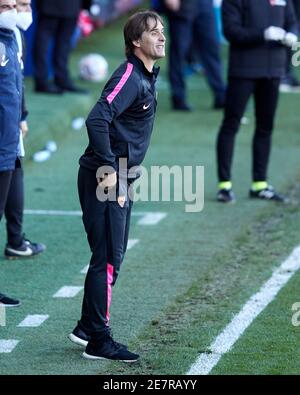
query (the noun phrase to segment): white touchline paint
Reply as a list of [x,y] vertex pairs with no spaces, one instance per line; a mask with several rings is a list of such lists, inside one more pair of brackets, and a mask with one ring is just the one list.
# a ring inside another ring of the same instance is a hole
[[133,247],[139,243],[139,240],[137,239],[129,239],[128,241],[127,250],[129,250],[133,248]]
[[19,340],[4,340],[0,339],[0,353],[9,353],[13,351],[13,350],[19,342]]
[[89,268],[89,264],[85,266],[80,272],[82,274],[87,274]]
[[[168,215],[166,213],[158,212],[134,212],[133,211],[132,216],[136,216],[143,217],[138,221],[138,225],[156,225],[163,219]],[[79,211],[54,210],[36,210],[26,209],[25,211],[24,209],[24,214],[30,215],[34,215],[57,216],[77,216],[81,217],[83,212]]]
[[71,298],[76,296],[83,288],[82,286],[64,286],[56,292],[53,296],[55,298]]
[[148,225],[146,226],[156,225],[164,219],[167,215],[166,213],[156,213],[152,212],[154,213],[145,213],[145,215],[138,221],[138,225]]
[[236,315],[230,323],[215,340],[209,347],[209,352],[201,354],[196,361],[191,367],[187,373],[187,375],[207,375],[219,361],[223,355],[231,349],[231,348],[253,321],[267,306],[276,296],[281,289],[297,271],[300,267],[300,245],[294,249],[292,253],[273,273],[271,277],[261,288],[258,293],[254,294],[243,307],[241,311]]
[[28,210],[24,210],[24,214],[31,215],[38,215],[57,216],[82,216],[82,212],[80,211],[75,211],[57,210],[34,210],[26,209]]
[[[139,240],[137,239],[129,239],[128,241],[127,250],[128,250],[132,249],[135,245],[139,243]],[[80,272],[82,274],[87,274],[89,266],[89,264],[85,266]]]
[[45,321],[49,318],[49,315],[41,315],[35,314],[37,315],[29,315],[17,326],[20,327],[37,327],[39,326]]

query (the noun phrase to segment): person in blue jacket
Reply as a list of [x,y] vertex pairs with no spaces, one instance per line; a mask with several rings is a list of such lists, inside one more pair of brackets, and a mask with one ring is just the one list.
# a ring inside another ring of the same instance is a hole
[[[44,246],[37,243],[33,243],[26,239],[22,231],[24,200],[23,172],[21,160],[21,149],[20,145],[21,137],[22,102],[23,92],[22,72],[21,65],[22,60],[20,54],[14,31],[18,21],[18,16],[16,8],[16,0],[0,0],[0,128],[0,221],[4,213],[7,221],[7,233],[8,241],[4,253],[7,258],[21,258],[30,257],[38,254],[44,250]],[[0,303],[11,305],[15,305],[12,300],[5,303],[5,299],[1,293],[0,298]]]
[[[124,32],[127,60],[120,65],[106,84],[100,98],[90,113],[86,122],[89,141],[88,147],[81,158],[78,179],[78,191],[83,214],[83,221],[92,253],[89,267],[85,282],[81,319],[76,327],[69,336],[70,340],[80,345],[87,346],[83,356],[89,359],[111,359],[132,362],[137,360],[140,356],[127,350],[125,346],[113,340],[109,326],[111,295],[112,287],[115,283],[126,251],[132,204],[132,200],[127,192],[129,182],[127,178],[131,177],[131,181],[138,177],[138,167],[144,159],[150,142],[156,110],[156,93],[155,84],[159,69],[154,66],[156,60],[165,57],[165,40],[163,23],[158,14],[149,11],[132,14],[124,28]],[[114,199],[103,199],[100,191],[115,191],[116,195]],[[120,166],[119,161],[127,161],[127,168]]]
[[291,0],[224,0],[222,6],[222,17],[224,34],[230,45],[228,76],[228,85],[224,116],[217,139],[217,162],[219,185],[217,200],[226,203],[235,201],[235,197],[232,187],[231,164],[232,164],[235,138],[240,126],[240,122],[250,97],[254,96],[256,123],[252,146],[252,184],[248,194],[250,198],[284,202],[286,198],[275,191],[268,181],[267,171],[271,149],[271,140],[278,98],[280,79],[284,74],[287,54],[286,47],[291,47],[297,40],[297,22]]

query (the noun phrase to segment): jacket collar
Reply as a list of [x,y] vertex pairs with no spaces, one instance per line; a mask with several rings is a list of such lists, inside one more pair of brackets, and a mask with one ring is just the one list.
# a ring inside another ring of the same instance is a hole
[[0,38],[3,39],[13,39],[14,37],[14,31],[7,29],[0,28]]
[[159,72],[160,68],[155,66],[153,67],[153,71],[151,72],[149,72],[147,68],[145,66],[142,60],[135,55],[133,54],[132,54],[128,56],[128,61],[129,61],[135,65],[133,66],[135,66],[148,77],[152,78],[154,75],[156,79]]

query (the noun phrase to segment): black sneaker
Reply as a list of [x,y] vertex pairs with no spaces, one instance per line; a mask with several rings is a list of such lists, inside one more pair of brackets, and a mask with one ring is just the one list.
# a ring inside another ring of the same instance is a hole
[[228,203],[234,203],[236,200],[234,192],[233,193],[232,189],[220,189],[217,194],[217,199],[219,202]]
[[105,359],[112,360],[117,360],[130,363],[135,362],[139,359],[139,355],[131,352],[126,348],[120,346],[120,344],[114,341],[112,337],[108,334],[105,334],[102,339],[96,342],[92,341],[88,342],[85,352],[82,354],[84,358],[92,360],[101,360]]
[[[68,337],[72,342],[78,345],[86,347],[91,338],[91,336],[86,333],[83,329],[82,330],[78,324],[71,333],[68,336]],[[127,348],[127,346],[121,343],[115,342],[119,347],[128,349]],[[112,332],[110,328],[109,327],[108,331],[112,337]]]
[[2,294],[0,294],[0,306],[9,307],[16,307],[20,305],[21,304],[19,300],[14,299]]
[[280,202],[287,202],[288,199],[284,196],[277,193],[271,185],[268,185],[267,188],[257,191],[250,189],[249,193],[249,197],[251,198],[255,198],[265,200],[270,200]]
[[77,325],[73,331],[68,336],[69,339],[74,343],[78,345],[86,347],[88,343],[90,340],[90,336],[88,335]]
[[23,241],[20,247],[13,247],[7,244],[5,249],[4,252],[5,257],[9,259],[29,258],[33,256],[37,255],[45,251],[46,247],[45,245],[38,243],[31,242],[31,241],[27,239],[23,239]]

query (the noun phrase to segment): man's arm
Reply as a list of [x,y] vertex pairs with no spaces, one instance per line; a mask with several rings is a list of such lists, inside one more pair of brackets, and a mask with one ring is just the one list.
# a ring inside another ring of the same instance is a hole
[[264,29],[258,28],[245,28],[242,23],[243,20],[242,15],[243,15],[242,2],[241,0],[223,0],[222,9],[222,16],[223,28],[224,34],[226,38],[230,43],[243,46],[251,46],[256,45],[264,41]]
[[110,124],[131,105],[136,98],[138,94],[139,89],[137,84],[131,76],[132,68],[133,66],[128,63],[126,69],[120,68],[108,82],[105,87],[100,98],[90,113],[87,119],[86,124],[89,136],[90,144],[95,154],[98,167],[103,166],[110,166],[116,169],[117,167],[115,162],[116,158],[111,149],[109,133]]

